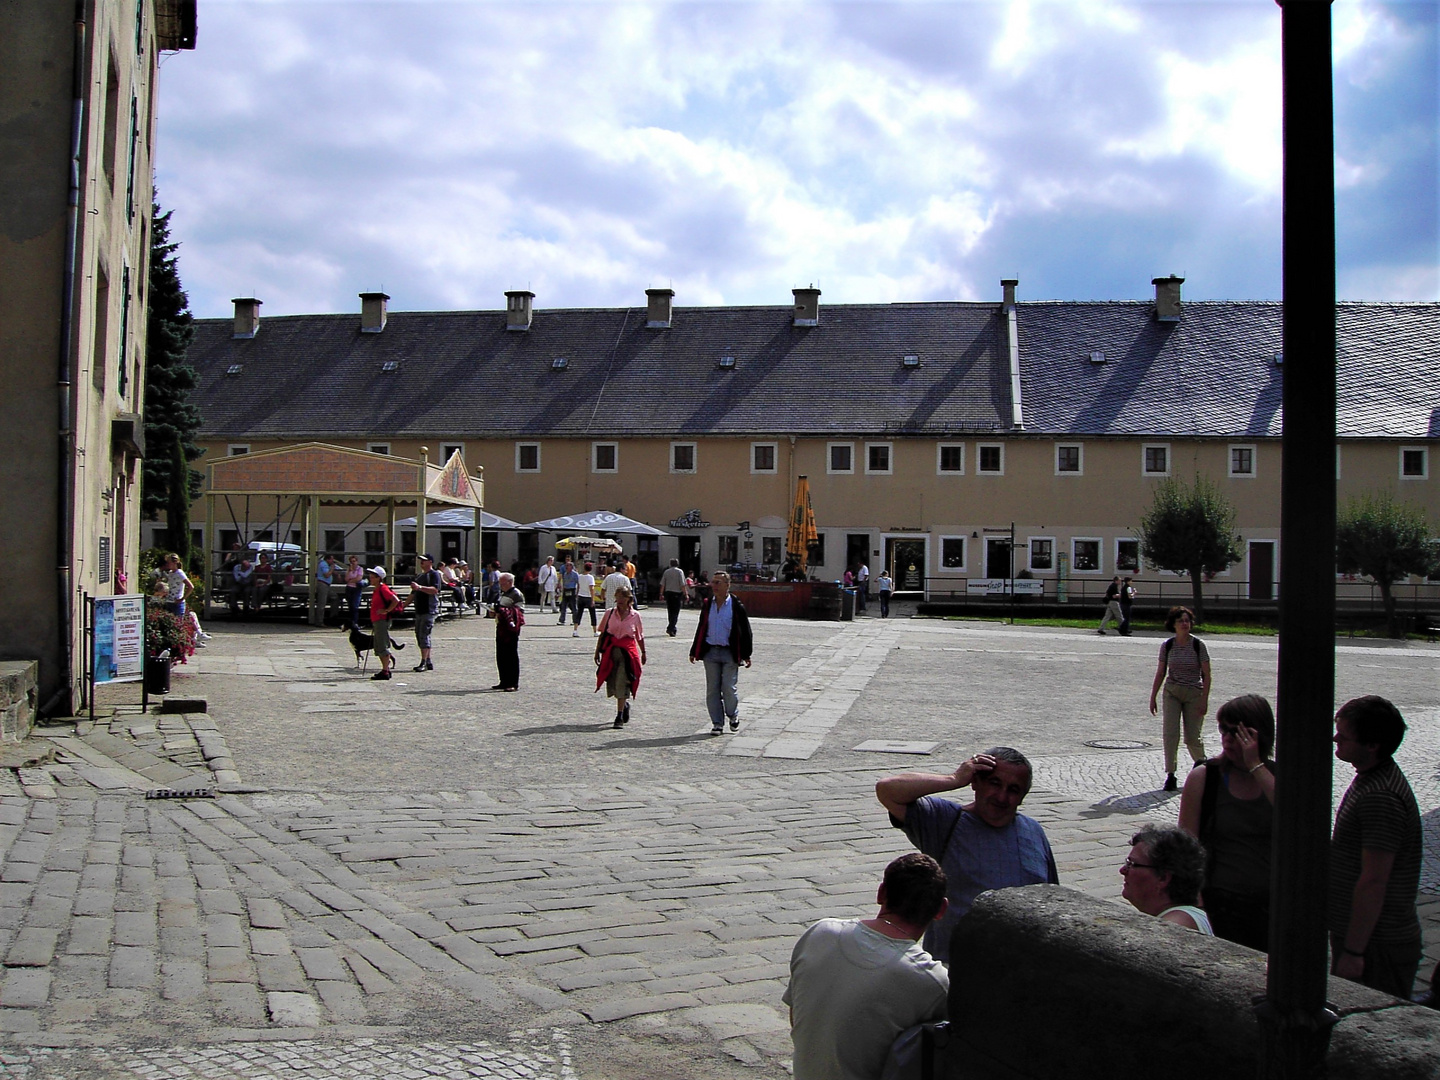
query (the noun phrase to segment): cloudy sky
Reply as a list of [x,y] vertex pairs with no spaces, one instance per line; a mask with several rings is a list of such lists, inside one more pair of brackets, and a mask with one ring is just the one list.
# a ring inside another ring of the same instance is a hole
[[[1272,0],[1122,3],[929,0],[910,2],[409,2],[201,0],[198,51],[169,56],[162,67],[157,178],[162,207],[173,209],[184,281],[197,316],[228,316],[232,296],[259,295],[266,315],[358,310],[357,291],[385,289],[395,310],[501,308],[504,289],[532,288],[538,307],[641,305],[646,286],[673,286],[677,305],[788,303],[793,285],[819,284],[826,303],[998,298],[1000,277],[1019,277],[1021,299],[1142,298],[1156,274],[1183,274],[1187,298],[1274,298],[1280,296],[1279,9]],[[1440,299],[1437,163],[1437,2],[1334,2],[1340,297],[1348,299]]]

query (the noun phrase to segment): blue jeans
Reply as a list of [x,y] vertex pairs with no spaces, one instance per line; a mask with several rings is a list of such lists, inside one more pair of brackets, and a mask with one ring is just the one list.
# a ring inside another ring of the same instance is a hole
[[722,727],[727,717],[734,721],[738,714],[738,665],[730,649],[722,646],[707,645],[703,659],[706,676],[706,703],[712,727]]

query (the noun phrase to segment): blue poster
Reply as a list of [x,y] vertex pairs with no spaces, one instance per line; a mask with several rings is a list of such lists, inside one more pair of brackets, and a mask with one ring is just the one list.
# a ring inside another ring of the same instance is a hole
[[94,652],[92,668],[96,684],[123,681],[134,681],[143,677],[144,609],[144,597],[137,595],[108,596],[94,599],[93,634]]

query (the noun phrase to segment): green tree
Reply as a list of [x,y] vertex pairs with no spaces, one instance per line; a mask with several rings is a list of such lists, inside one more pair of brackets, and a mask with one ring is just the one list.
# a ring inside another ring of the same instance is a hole
[[188,503],[200,494],[202,476],[188,465],[204,452],[194,441],[201,424],[201,413],[188,399],[198,379],[195,369],[187,363],[186,354],[194,335],[193,321],[178,270],[176,254],[179,245],[169,240],[171,212],[162,213],[155,204],[151,240],[147,322],[146,377],[143,412],[147,453],[142,478],[142,512],[152,520],[165,510],[171,547],[185,556],[189,546]]
[[1235,509],[1213,482],[1197,473],[1192,486],[1177,478],[1163,481],[1155,491],[1151,509],[1141,518],[1140,533],[1142,553],[1147,562],[1162,569],[1188,574],[1192,585],[1192,605],[1198,622],[1204,619],[1202,586],[1206,576],[1223,571],[1243,558],[1234,532]]
[[1375,581],[1380,587],[1390,637],[1401,637],[1392,585],[1411,574],[1426,575],[1436,567],[1437,559],[1427,516],[1424,510],[1411,504],[1396,502],[1391,492],[1383,491],[1378,494],[1352,498],[1338,515],[1336,529],[1336,562],[1338,572],[1363,574]]

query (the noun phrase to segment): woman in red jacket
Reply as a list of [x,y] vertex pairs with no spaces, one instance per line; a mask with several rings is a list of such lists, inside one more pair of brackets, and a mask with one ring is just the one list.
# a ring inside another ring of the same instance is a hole
[[600,623],[594,661],[598,665],[596,691],[605,684],[608,695],[616,700],[616,714],[613,726],[618,729],[627,724],[630,716],[629,699],[636,694],[646,656],[643,627],[640,616],[634,607],[632,589],[622,586],[615,591],[615,606],[607,611]]

